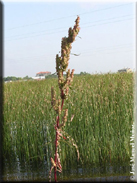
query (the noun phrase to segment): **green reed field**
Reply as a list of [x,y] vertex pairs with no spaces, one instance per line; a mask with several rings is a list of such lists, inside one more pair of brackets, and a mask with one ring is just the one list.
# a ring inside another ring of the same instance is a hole
[[[75,76],[73,81],[72,88],[69,94],[68,102],[63,105],[68,105],[68,121],[65,127],[65,131],[74,139],[78,147],[80,154],[80,159],[79,163],[84,165],[95,164],[100,164],[111,163],[115,164],[121,162],[127,162],[128,164],[131,156],[131,148],[130,141],[131,131],[134,118],[133,112],[134,106],[134,80],[133,73],[120,73],[115,74],[103,74]],[[4,158],[8,158],[12,157],[27,161],[42,161],[47,160],[48,165],[50,166],[50,157],[54,155],[54,149],[55,131],[54,126],[56,118],[56,115],[51,106],[51,86],[54,86],[55,90],[58,91],[57,78],[47,79],[40,81],[12,82],[4,84],[4,104],[3,147],[3,152]],[[73,165],[77,163],[77,153],[75,147],[71,146],[68,142],[63,139],[60,140],[61,150],[61,161],[64,168]],[[74,116],[73,121],[69,122],[73,114]]]

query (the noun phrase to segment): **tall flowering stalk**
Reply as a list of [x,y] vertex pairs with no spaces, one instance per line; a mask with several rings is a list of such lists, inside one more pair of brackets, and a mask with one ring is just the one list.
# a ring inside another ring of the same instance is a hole
[[[61,137],[65,139],[66,141],[67,139],[73,144],[71,145],[75,146],[78,154],[78,160],[79,158],[79,152],[77,146],[74,142],[73,138],[72,138],[62,129],[67,121],[68,112],[68,108],[63,110],[64,101],[67,97],[69,92],[69,88],[73,80],[74,73],[74,69],[73,68],[71,72],[70,69],[67,70],[69,62],[70,57],[70,53],[72,46],[71,46],[79,32],[80,29],[79,24],[80,18],[79,15],[75,21],[75,24],[73,28],[69,28],[68,35],[68,37],[64,37],[62,38],[61,47],[61,55],[60,57],[57,53],[56,58],[56,72],[58,76],[58,84],[60,91],[60,95],[57,100],[56,95],[56,93],[53,86],[52,88],[51,86],[51,104],[53,108],[57,114],[56,120],[56,124],[54,125],[56,132],[55,145],[55,149],[54,160],[51,156],[51,160],[52,166],[50,172],[49,171],[50,178],[51,180],[51,172],[54,167],[54,177],[56,183],[57,181],[57,171],[62,172],[62,167],[60,162],[59,153],[59,141]],[[65,79],[63,73],[66,72],[66,76]],[[62,115],[62,119],[61,117]]]

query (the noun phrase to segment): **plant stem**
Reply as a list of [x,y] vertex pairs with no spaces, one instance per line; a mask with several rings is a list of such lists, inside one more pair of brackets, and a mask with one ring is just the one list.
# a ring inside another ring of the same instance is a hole
[[[57,141],[58,137],[58,134],[56,130],[56,134],[55,147],[55,164],[57,163],[57,147],[58,139]],[[54,176],[55,182],[57,182],[56,169],[58,167],[55,166],[54,169]]]
[[[58,133],[56,130],[56,134],[55,145],[55,164],[57,164],[57,155],[58,141]],[[56,183],[57,181],[57,169],[56,171],[57,167],[55,165],[54,170],[54,177]],[[56,121],[56,126],[58,129],[59,125],[59,116],[58,114]],[[61,112],[63,107],[64,101],[64,99],[62,99],[61,110]],[[63,95],[64,94],[62,89],[61,91],[61,95]]]
[[[59,166],[60,162],[58,162],[58,147],[59,135],[60,135],[58,131],[59,125],[59,117],[61,113],[63,108],[64,100],[68,94],[69,86],[71,81],[72,82],[73,80],[74,70],[73,68],[70,74],[70,69],[67,70],[69,71],[66,71],[67,67],[68,67],[70,51],[72,47],[71,44],[75,41],[75,37],[76,37],[80,29],[79,26],[79,19],[80,21],[79,15],[75,21],[75,24],[73,28],[69,28],[68,34],[68,38],[64,37],[63,39],[62,37],[61,48],[61,57],[59,57],[58,53],[56,56],[56,70],[58,77],[58,83],[60,91],[60,96],[62,100],[61,103],[61,108],[60,105],[60,99],[56,100],[54,88],[52,86],[51,89],[51,93],[52,99],[51,104],[58,115],[56,119],[56,128],[55,126],[56,131],[55,148],[55,153],[54,158],[55,156],[55,160],[54,162],[52,161],[54,168],[54,174],[55,182],[57,182],[57,166],[61,167]],[[64,126],[67,120],[68,113],[68,109],[66,109],[64,114],[63,121],[61,125]],[[66,80],[64,80],[63,73],[65,70],[66,72]],[[62,166],[61,169],[62,171]],[[63,138],[65,138],[64,136]]]

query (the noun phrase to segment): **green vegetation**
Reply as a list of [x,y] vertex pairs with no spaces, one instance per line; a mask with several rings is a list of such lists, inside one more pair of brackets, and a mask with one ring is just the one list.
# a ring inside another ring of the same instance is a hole
[[6,81],[15,81],[23,79],[21,77],[9,76],[8,77],[4,77],[3,80]]
[[89,73],[85,72],[80,72],[80,75],[89,75]]
[[[64,104],[64,108],[68,108],[68,120],[65,125],[64,129],[75,141],[79,149],[80,155],[80,160],[79,164],[83,163],[83,165],[93,165],[109,163],[116,164],[122,162],[129,164],[131,153],[130,137],[131,135],[131,126],[133,123],[133,111],[134,103],[133,88],[134,86],[133,73],[115,73],[117,74],[87,75],[75,76],[69,93],[72,98],[68,97],[68,102]],[[25,161],[40,161],[47,160],[47,164],[50,169],[50,157],[54,156],[55,131],[54,126],[56,119],[56,115],[51,106],[51,86],[53,86],[58,96],[59,92],[57,78],[52,78],[45,80],[38,81],[16,82],[8,83],[4,85],[4,117],[3,152],[4,158],[6,157],[10,162],[10,157],[18,158]],[[71,166],[77,165],[77,153],[75,148],[66,143],[65,139],[60,139],[61,151],[61,163],[64,168]],[[72,115],[74,115],[73,121],[70,123]]]
[[20,77],[11,76],[7,76],[9,77],[4,77],[3,80],[6,81],[12,81],[25,80],[31,80],[33,78],[26,76],[22,78]]

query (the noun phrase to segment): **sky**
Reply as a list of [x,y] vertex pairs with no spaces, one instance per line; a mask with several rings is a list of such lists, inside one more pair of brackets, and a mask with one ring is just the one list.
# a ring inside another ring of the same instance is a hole
[[[10,76],[23,77],[27,76],[34,77],[39,71],[49,71],[52,73],[56,72],[56,61],[55,63],[56,54],[60,55],[61,47],[61,39],[68,36],[68,29],[74,25],[78,14],[80,17],[80,31],[74,43],[72,43],[72,48],[68,68],[75,70],[75,74],[79,74],[81,72],[87,72],[91,74],[98,73],[116,72],[120,69],[125,68],[130,68],[135,71],[135,6],[135,2],[101,2],[103,3],[90,1],[84,2],[81,1],[77,2],[43,2],[39,1],[17,2],[5,2],[4,3],[4,77]],[[79,54],[79,56],[75,56],[72,54]]]

